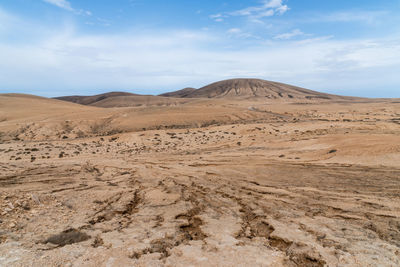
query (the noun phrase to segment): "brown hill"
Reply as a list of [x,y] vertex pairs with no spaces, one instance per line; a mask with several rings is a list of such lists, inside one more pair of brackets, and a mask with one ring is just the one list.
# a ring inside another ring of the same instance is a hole
[[170,97],[186,97],[195,91],[197,90],[194,88],[188,87],[177,91],[165,93],[164,94],[160,94],[159,96]]
[[[222,98],[239,97],[243,98],[262,97],[273,99],[339,99],[344,97],[322,93],[298,87],[286,84],[275,82],[258,79],[231,79],[214,83],[193,91],[181,97],[196,98]],[[173,96],[173,92],[168,94]]]
[[56,97],[55,99],[71,102],[84,105],[92,105],[95,103],[109,98],[121,96],[137,96],[137,94],[130,93],[124,92],[110,92],[108,93],[101,94],[90,96],[77,96],[79,95],[72,96],[68,96]]
[[55,99],[74,103],[89,106],[101,107],[106,108],[122,107],[159,106],[172,106],[186,103],[192,101],[191,99],[158,96],[148,95],[141,95],[129,93],[121,92],[112,92],[91,96],[66,96],[53,98]]
[[[244,118],[258,119],[272,116],[268,113],[255,112],[248,109],[249,104],[245,101],[237,106],[227,106],[224,99],[171,98],[158,96],[120,96],[112,97],[96,102],[91,105],[83,105],[61,100],[21,94],[0,94],[0,144],[6,140],[57,140],[108,135],[122,132],[139,131],[146,129],[199,127],[204,125],[229,123]],[[126,107],[124,108],[112,108],[114,107]]]
[[262,99],[279,100],[292,102],[313,101],[311,102],[326,101],[346,101],[361,100],[360,98],[340,96],[318,92],[286,84],[258,79],[231,79],[229,80],[219,81],[198,89],[188,87],[177,91],[165,93],[158,96],[150,95],[141,95],[124,92],[113,92],[90,96],[69,96],[57,97],[56,99],[84,105],[109,108],[118,107],[158,106],[172,106],[191,102],[193,98],[231,99]]
[[192,101],[192,100],[185,98],[179,98],[167,97],[148,95],[130,95],[126,96],[119,96],[109,97],[96,102],[90,104],[90,106],[102,107],[104,108],[123,107],[158,106],[173,106],[186,103]]
[[[3,128],[8,129],[8,126],[12,128],[20,123],[24,124],[25,122],[41,121],[46,122],[50,118],[56,118],[76,115],[82,118],[82,114],[88,111],[97,109],[92,107],[88,107],[54,99],[50,99],[33,95],[19,94],[0,94],[0,124],[2,123]],[[62,121],[64,119],[56,119]]]

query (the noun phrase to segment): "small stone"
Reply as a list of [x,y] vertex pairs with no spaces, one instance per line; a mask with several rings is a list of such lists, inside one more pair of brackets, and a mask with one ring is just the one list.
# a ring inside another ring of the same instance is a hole
[[36,203],[36,204],[40,205],[41,204],[39,198],[34,194],[31,195],[32,201],[33,199]]
[[24,201],[23,203],[22,201],[21,207],[25,210],[30,210],[30,206],[28,202]]

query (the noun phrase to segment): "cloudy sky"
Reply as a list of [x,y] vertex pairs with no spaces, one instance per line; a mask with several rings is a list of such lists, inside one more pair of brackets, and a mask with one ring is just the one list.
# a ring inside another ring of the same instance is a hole
[[218,80],[239,77],[251,77],[283,82],[315,90],[339,94],[376,97],[400,97],[400,0],[340,0],[332,1],[310,0],[145,0],[98,0],[94,1],[64,0],[0,0],[0,93],[17,92],[49,96],[98,93],[115,90],[152,94],[189,87],[199,87]]

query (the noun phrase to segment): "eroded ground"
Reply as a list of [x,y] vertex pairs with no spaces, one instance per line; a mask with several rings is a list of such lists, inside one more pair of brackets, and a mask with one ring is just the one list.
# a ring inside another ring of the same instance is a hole
[[320,107],[289,107],[252,106],[245,109],[250,113],[263,114],[240,118],[236,121],[196,128],[151,130],[106,136],[76,138],[62,133],[59,140],[29,139],[29,135],[21,135],[15,140],[3,141],[0,145],[0,266],[400,266],[400,104],[393,104],[385,107],[362,105],[343,109]]

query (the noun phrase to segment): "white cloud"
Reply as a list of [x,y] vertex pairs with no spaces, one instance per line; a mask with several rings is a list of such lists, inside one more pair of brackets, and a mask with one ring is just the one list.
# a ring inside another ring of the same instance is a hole
[[259,19],[265,17],[274,16],[272,15],[278,14],[282,15],[284,13],[289,10],[288,6],[283,4],[283,0],[264,0],[262,5],[258,6],[254,6],[228,13],[233,16],[247,16],[253,19]]
[[259,23],[262,22],[259,20],[266,17],[270,17],[276,15],[281,15],[288,11],[289,7],[283,4],[283,0],[264,0],[260,6],[253,6],[231,12],[219,13],[208,16],[216,22],[222,22],[226,18],[234,16],[240,16],[249,18],[251,21]]
[[72,8],[70,3],[66,0],[42,0],[48,3],[64,9],[66,10],[73,11],[74,9]]
[[90,11],[85,10],[81,9],[73,9],[69,1],[65,0],[42,0],[45,2],[54,5],[58,7],[74,13],[78,15],[81,15],[92,16],[92,12]]
[[289,7],[287,5],[283,5],[281,6],[276,9],[279,13],[280,14],[282,15],[283,14],[289,10]]
[[226,32],[230,38],[231,37],[245,39],[249,38],[254,39],[260,39],[259,37],[248,32],[246,32],[239,28],[231,28],[226,31]]
[[222,17],[222,14],[219,13],[219,14],[210,15],[209,17],[213,19]]
[[298,36],[304,35],[304,34],[301,30],[297,29],[294,29],[293,31],[286,33],[281,34],[274,36],[274,39],[279,40],[288,40]]
[[390,13],[386,11],[382,11],[376,10],[378,11],[346,11],[336,12],[320,15],[322,14],[316,14],[304,20],[307,22],[315,23],[324,22],[360,22],[370,24],[374,24],[379,22],[379,21]]
[[282,0],[270,0],[268,1],[264,1],[264,6],[268,8],[278,8],[282,6]]
[[215,21],[218,22],[222,22],[224,17],[226,17],[226,16],[219,13],[219,14],[210,15],[209,17]]
[[238,34],[242,32],[241,29],[237,28],[232,28],[228,30],[227,33],[232,34]]

